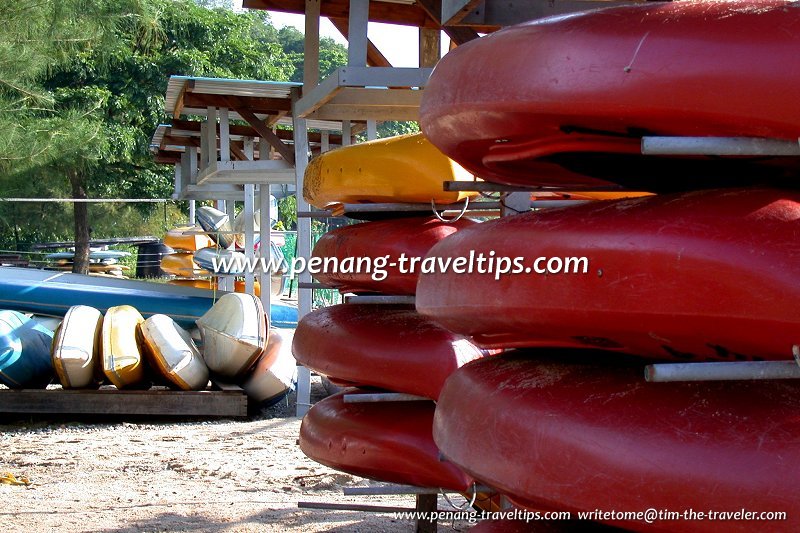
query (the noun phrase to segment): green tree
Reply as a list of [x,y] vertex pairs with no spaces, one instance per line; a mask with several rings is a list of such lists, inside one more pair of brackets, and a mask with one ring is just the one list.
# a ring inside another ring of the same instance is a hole
[[[288,80],[295,68],[283,50],[265,12],[236,13],[223,7],[207,8],[189,0],[43,0],[29,29],[0,28],[0,42],[8,42],[20,50],[7,53],[8,46],[0,47],[0,58],[23,56],[18,74],[0,60],[0,101],[0,109],[11,110],[16,127],[0,130],[0,162],[5,196],[43,196],[164,198],[171,193],[171,169],[154,163],[148,151],[149,140],[158,123],[164,120],[163,97],[170,74],[259,79]],[[69,206],[24,204],[0,207],[1,238],[7,246],[12,240],[18,250],[21,240],[65,238],[63,221],[70,216]],[[77,256],[87,256],[90,225],[108,232],[130,233],[131,225],[159,214],[153,204],[128,205],[75,203],[72,209]],[[32,13],[19,6],[12,13],[6,4],[0,10],[0,16],[22,18]],[[52,37],[30,46],[31,35],[45,35],[48,31]],[[96,18],[103,21],[100,28],[87,24]],[[23,220],[35,220],[37,224],[21,225]],[[13,92],[7,86],[22,87]],[[0,120],[10,115],[0,112]]]

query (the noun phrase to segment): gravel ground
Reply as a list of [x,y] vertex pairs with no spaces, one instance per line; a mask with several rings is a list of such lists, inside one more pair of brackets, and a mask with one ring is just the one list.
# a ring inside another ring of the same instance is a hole
[[[349,532],[413,532],[413,522],[394,520],[390,515],[359,512],[297,509],[299,501],[371,504],[414,507],[413,496],[343,497],[341,490],[344,486],[368,485],[372,482],[330,469],[305,458],[297,444],[300,421],[294,417],[294,394],[287,400],[244,421],[221,420],[207,421],[115,420],[89,421],[33,419],[0,421],[0,471],[30,479],[31,486],[0,485],[4,504],[0,514],[6,531],[76,531],[127,532],[156,531],[247,531],[270,532],[303,531]],[[440,523],[440,531],[465,531],[470,527],[466,522]],[[317,380],[313,384],[314,401],[325,396],[323,386]],[[448,507],[440,498],[440,510]]]

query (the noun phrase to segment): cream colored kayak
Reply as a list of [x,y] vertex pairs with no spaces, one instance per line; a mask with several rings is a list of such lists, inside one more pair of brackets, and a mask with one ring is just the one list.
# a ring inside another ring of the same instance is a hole
[[269,405],[274,403],[284,397],[296,382],[296,363],[292,353],[292,342],[294,330],[270,328],[269,333],[269,340],[265,349],[253,368],[243,382],[242,387],[250,399],[257,403]]
[[161,314],[157,314],[148,318],[141,326],[142,333],[147,355],[153,369],[172,384],[183,390],[205,390],[209,377],[208,369],[200,353],[188,332],[179,326],[168,316]]
[[203,229],[198,226],[180,226],[175,228],[168,230],[164,238],[163,243],[177,251],[187,251],[192,252],[215,244],[210,237],[203,233]]
[[429,203],[433,200],[438,204],[450,204],[478,194],[474,192],[443,192],[443,183],[449,181],[475,181],[473,175],[443,154],[421,134],[411,134],[376,140],[340,148],[322,154],[311,161],[306,169],[303,192],[305,199],[313,206],[322,209],[341,203],[392,203],[396,202]]
[[266,346],[268,321],[259,298],[249,294],[229,293],[223,296],[196,322],[203,336],[203,356],[210,371],[225,377],[235,377],[251,368]]
[[102,327],[102,361],[103,371],[107,379],[119,389],[137,385],[144,380],[144,362],[142,358],[139,327],[144,322],[144,318],[134,307],[127,305],[122,305],[109,308],[103,320]]
[[95,383],[95,372],[99,364],[99,353],[102,342],[101,338],[103,315],[96,309],[90,306],[78,305],[68,309],[61,324],[55,332],[51,352],[53,365],[61,385],[65,388],[79,388],[88,387]]

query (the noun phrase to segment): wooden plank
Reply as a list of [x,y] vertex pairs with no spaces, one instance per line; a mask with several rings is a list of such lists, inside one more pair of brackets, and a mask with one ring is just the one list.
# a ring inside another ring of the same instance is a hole
[[247,417],[247,397],[242,392],[188,391],[157,390],[139,391],[122,391],[114,389],[88,390],[0,390],[0,413],[37,414],[87,414],[120,415],[185,416]]
[[[403,4],[388,2],[370,2],[369,21],[420,27],[438,28],[437,22],[429,20],[422,9],[415,4]],[[260,9],[300,14],[304,14],[305,0],[243,0],[243,8]],[[324,0],[321,4],[321,16],[331,18],[348,18],[349,12],[349,0]]]
[[325,120],[419,120],[419,106],[422,96],[422,91],[415,90],[389,89],[373,89],[349,87],[343,89],[324,106],[309,115],[309,118]]

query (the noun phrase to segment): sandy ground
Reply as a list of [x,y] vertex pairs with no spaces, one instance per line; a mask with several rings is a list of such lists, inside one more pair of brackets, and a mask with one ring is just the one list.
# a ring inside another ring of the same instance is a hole
[[[329,469],[306,458],[296,444],[300,421],[294,417],[294,394],[287,400],[244,421],[221,420],[207,421],[88,421],[31,419],[0,422],[0,471],[30,478],[31,486],[0,485],[0,495],[4,504],[0,510],[3,529],[11,531],[91,531],[116,532],[165,531],[246,531],[407,532],[415,530],[412,522],[393,520],[390,515],[359,512],[297,509],[299,501],[374,504],[413,507],[414,499],[408,496],[342,496],[341,487],[374,483]],[[465,522],[440,523],[439,531],[466,531],[470,526]],[[326,395],[319,382],[313,384],[314,401]],[[449,508],[440,496],[440,510]]]

